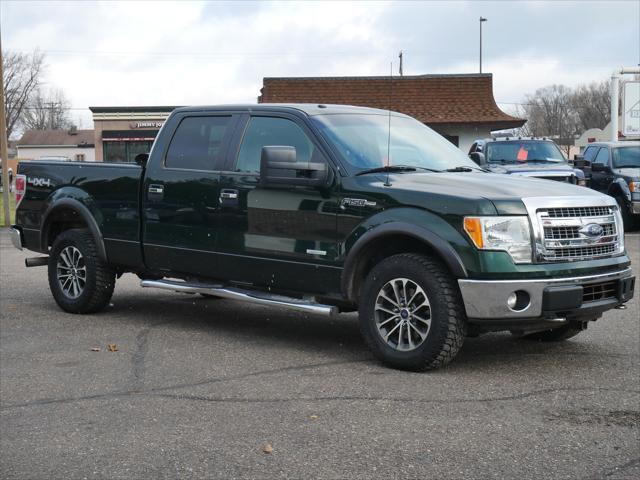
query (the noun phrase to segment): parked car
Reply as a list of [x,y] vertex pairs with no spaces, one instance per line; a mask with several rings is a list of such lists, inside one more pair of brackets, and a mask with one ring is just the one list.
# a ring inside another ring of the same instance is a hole
[[598,191],[614,197],[619,206],[626,228],[632,228],[640,224],[640,142],[624,141],[616,142],[596,142],[588,145],[581,156],[576,156],[575,163],[583,168],[590,187]]
[[469,151],[469,157],[478,164],[488,169],[493,173],[526,176],[566,182],[582,186],[586,186],[584,174],[580,169],[573,168],[567,161],[559,148],[552,140],[544,138],[500,137],[475,140]]
[[47,265],[50,289],[57,304],[68,313],[93,313],[108,305],[118,276],[128,271],[139,275],[142,286],[209,295],[327,315],[358,309],[361,333],[376,356],[390,366],[415,370],[435,369],[451,361],[462,346],[465,336],[504,330],[538,340],[556,341],[575,336],[608,310],[626,303],[633,295],[635,281],[625,249],[619,208],[611,197],[575,185],[487,173],[437,133],[406,115],[357,106],[263,105],[179,108],[170,115],[157,137],[150,154],[137,156],[138,165],[34,161],[20,163],[16,223],[10,232],[15,246],[47,255],[26,260],[28,266]]

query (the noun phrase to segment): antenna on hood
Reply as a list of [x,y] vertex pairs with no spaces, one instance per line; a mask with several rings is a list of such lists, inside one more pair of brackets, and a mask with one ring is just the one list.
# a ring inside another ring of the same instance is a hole
[[387,156],[386,161],[387,173],[386,180],[384,186],[390,186],[389,179],[390,154],[391,126],[391,108],[393,89],[393,62],[391,62],[390,69],[390,85],[389,90],[388,113],[388,133]]

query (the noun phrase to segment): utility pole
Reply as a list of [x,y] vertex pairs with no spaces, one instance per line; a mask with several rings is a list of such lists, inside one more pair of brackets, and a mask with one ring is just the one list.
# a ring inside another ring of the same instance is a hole
[[482,24],[487,21],[487,18],[483,18],[482,15],[479,19],[479,73],[482,73]]
[[2,174],[4,222],[4,226],[10,226],[11,221],[10,218],[9,195],[10,185],[9,185],[7,141],[6,132],[5,96],[4,87],[3,64],[1,37],[0,38],[0,157],[2,160]]

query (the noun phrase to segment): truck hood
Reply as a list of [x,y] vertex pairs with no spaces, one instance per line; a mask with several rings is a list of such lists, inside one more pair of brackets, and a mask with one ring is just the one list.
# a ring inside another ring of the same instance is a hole
[[621,176],[630,180],[637,181],[640,177],[640,168],[619,168],[612,171],[617,175]]
[[477,206],[487,202],[492,203],[496,214],[527,214],[521,198],[542,197],[573,197],[577,196],[602,197],[602,193],[586,188],[573,185],[567,183],[528,177],[512,176],[479,172],[462,172],[458,173],[418,173],[390,174],[389,179],[390,186],[384,187],[386,176],[376,176],[382,191],[396,197],[398,201],[405,204],[409,203],[439,211],[450,212],[452,203],[458,205],[456,213],[469,214],[479,213],[488,215],[486,207],[479,211]]

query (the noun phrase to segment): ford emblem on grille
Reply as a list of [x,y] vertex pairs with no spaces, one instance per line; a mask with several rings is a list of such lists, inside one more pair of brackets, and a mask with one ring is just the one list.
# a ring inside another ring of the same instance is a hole
[[579,233],[583,235],[594,239],[603,235],[605,229],[599,224],[592,223],[586,225],[579,230]]

